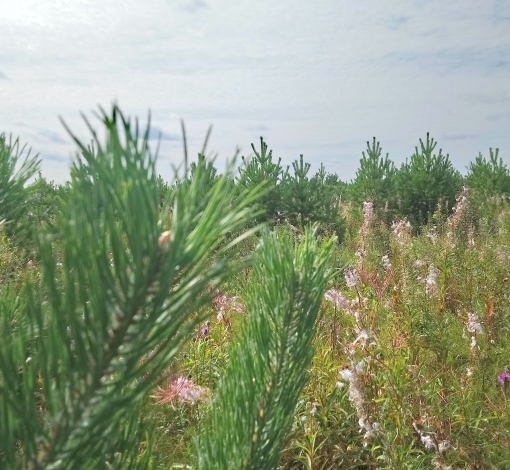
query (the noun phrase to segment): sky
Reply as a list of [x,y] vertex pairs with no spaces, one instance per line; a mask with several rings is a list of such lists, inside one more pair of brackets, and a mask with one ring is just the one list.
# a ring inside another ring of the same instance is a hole
[[154,150],[160,137],[158,170],[166,180],[172,180],[172,166],[183,162],[183,148],[180,119],[185,120],[189,152],[194,157],[201,149],[208,127],[213,126],[207,154],[216,155],[218,168],[240,148],[240,155],[252,155],[251,142],[258,148],[261,135],[284,165],[289,165],[302,154],[316,172],[321,163],[346,182],[354,178],[365,143],[375,137],[397,166],[410,157],[428,131],[462,174],[479,152],[488,157],[489,147],[500,148],[500,156],[510,165],[510,0],[313,0],[71,0],[3,0],[0,15],[0,132],[17,137],[42,158],[42,175],[58,184],[68,179],[75,146],[59,118],[85,143],[91,138],[80,113],[84,113],[101,135],[101,124],[94,114],[100,105],[108,111],[115,101],[127,116],[138,117],[144,126],[150,110]]

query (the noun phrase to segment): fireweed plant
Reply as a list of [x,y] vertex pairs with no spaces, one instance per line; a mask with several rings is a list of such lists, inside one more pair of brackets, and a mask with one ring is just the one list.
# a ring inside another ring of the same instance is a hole
[[318,353],[312,365],[312,378],[303,395],[303,405],[288,452],[285,468],[483,468],[506,468],[510,465],[508,448],[509,428],[508,386],[510,290],[508,261],[509,249],[507,238],[510,221],[508,206],[499,216],[497,234],[471,230],[469,216],[469,191],[463,190],[458,196],[452,215],[445,219],[438,210],[431,225],[418,236],[413,236],[410,225],[405,219],[386,226],[373,217],[370,204],[365,204],[358,239],[358,250],[345,273],[345,281],[325,293],[326,312],[316,340]]

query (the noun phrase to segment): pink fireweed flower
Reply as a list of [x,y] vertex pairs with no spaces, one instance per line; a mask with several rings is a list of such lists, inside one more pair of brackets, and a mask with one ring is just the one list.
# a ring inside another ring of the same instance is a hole
[[374,213],[373,202],[363,202],[363,204],[364,224],[367,228],[371,226],[374,220],[375,215]]
[[437,438],[437,434],[434,432],[425,432],[419,429],[416,423],[412,423],[413,427],[420,437],[420,440],[424,446],[428,450],[435,449],[438,455],[442,454],[449,449],[450,449],[451,445],[450,441],[446,440],[447,439],[442,440]]
[[226,320],[227,312],[241,312],[245,311],[245,307],[242,303],[237,300],[237,296],[229,297],[223,294],[217,296],[212,303],[213,308],[218,309],[217,319],[220,321]]
[[164,387],[156,387],[156,393],[150,397],[160,400],[156,403],[160,405],[171,403],[176,399],[182,402],[194,403],[199,400],[203,399],[208,394],[208,390],[197,385],[191,380],[179,376],[177,377],[173,377],[167,380]]
[[500,382],[501,386],[505,386],[508,381],[510,384],[510,367],[508,367],[506,372],[498,376],[498,381]]
[[466,187],[463,187],[461,192],[456,197],[456,203],[453,208],[453,212],[452,216],[448,220],[450,226],[450,230],[447,235],[451,237],[453,232],[457,229],[462,219],[463,214],[466,209],[468,200],[467,195],[468,192]]
[[[357,364],[353,364],[351,369],[345,369],[340,372],[341,378],[348,383],[349,389],[349,400],[355,408],[358,418],[358,423],[361,433],[364,433],[363,442],[366,447],[370,439],[374,437],[379,433],[380,427],[379,423],[371,421],[369,416],[365,408],[365,397],[362,382],[360,375],[362,374],[365,367],[365,361],[363,360]],[[338,388],[344,388],[341,382],[336,384]]]

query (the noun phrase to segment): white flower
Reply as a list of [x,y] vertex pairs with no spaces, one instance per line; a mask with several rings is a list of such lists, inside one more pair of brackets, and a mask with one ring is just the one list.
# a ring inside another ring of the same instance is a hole
[[386,271],[388,271],[392,269],[392,266],[388,255],[384,255],[381,259],[384,267]]
[[325,299],[329,301],[334,303],[337,308],[342,309],[348,310],[350,308],[350,304],[348,300],[344,297],[342,293],[333,289],[329,289],[325,294]]
[[347,286],[352,289],[354,288],[358,285],[360,281],[359,277],[355,268],[350,268],[345,271],[345,278]]
[[374,214],[373,203],[371,202],[363,202],[364,224],[363,224],[365,229],[371,226],[373,222],[374,218]]
[[340,372],[341,378],[346,381],[349,382],[354,380],[354,373],[349,369],[345,369],[341,371]]
[[405,245],[409,237],[410,233],[411,226],[407,219],[403,219],[399,221],[392,223],[391,230],[393,235],[397,240],[400,245]]
[[439,274],[439,270],[433,265],[431,264],[429,267],[429,272],[426,281],[426,291],[427,295],[432,296],[437,296],[439,292],[437,284],[437,278]]
[[482,333],[483,331],[482,327],[480,323],[478,315],[475,313],[468,313],[468,320],[466,323],[466,328],[471,334]]
[[369,334],[365,330],[361,330],[361,331],[356,339],[354,340],[353,345],[359,342],[363,344],[364,345],[369,338]]

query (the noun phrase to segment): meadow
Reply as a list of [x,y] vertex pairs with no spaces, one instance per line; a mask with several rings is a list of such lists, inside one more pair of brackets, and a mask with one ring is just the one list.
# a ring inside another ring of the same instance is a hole
[[479,154],[462,176],[428,135],[400,168],[396,168],[375,139],[366,145],[355,180],[347,182],[321,168],[313,177],[303,157],[284,169],[263,140],[251,159],[242,159],[239,169],[231,163],[221,175],[213,162],[200,155],[179,180],[169,183],[157,176],[146,129],[140,130],[116,108],[102,118],[109,137],[88,146],[76,139],[78,153],[68,184],[57,186],[41,177],[31,180],[41,164],[6,138],[0,140],[2,179],[0,190],[2,228],[0,255],[0,468],[59,469],[104,468],[289,469],[510,469],[510,172],[495,150],[488,160]]

